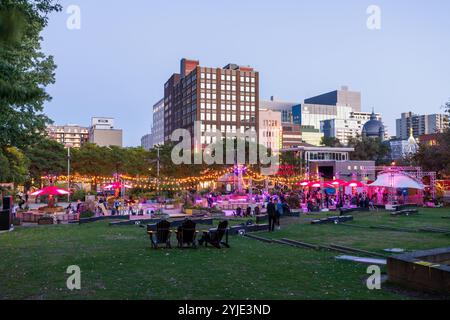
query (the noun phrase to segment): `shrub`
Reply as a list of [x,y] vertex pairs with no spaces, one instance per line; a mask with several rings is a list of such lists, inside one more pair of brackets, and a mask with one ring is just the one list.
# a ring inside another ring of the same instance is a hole
[[79,201],[77,200],[84,201],[85,199],[85,197],[87,193],[83,190],[76,190],[71,196],[71,201]]
[[80,219],[84,219],[91,218],[95,216],[94,212],[90,211],[85,211],[81,213],[80,214]]

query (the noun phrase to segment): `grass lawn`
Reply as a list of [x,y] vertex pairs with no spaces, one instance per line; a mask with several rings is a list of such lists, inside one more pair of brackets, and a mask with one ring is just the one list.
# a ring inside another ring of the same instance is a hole
[[[136,226],[120,226],[110,227],[106,221],[91,224],[47,226],[26,228],[18,228],[13,233],[0,234],[0,299],[407,299],[411,297],[389,290],[370,291],[365,287],[366,266],[349,262],[335,260],[336,252],[307,250],[272,244],[267,244],[239,236],[230,237],[231,249],[163,250],[152,250],[144,229]],[[260,232],[261,236],[276,238],[286,237],[291,239],[320,244],[339,244],[381,252],[385,248],[399,247],[411,250],[450,246],[450,235],[417,232],[411,233],[359,228],[337,225],[309,225],[309,216],[293,220],[280,231],[272,234]],[[440,217],[450,215],[450,209],[420,209],[420,215],[416,216],[391,218],[386,212],[374,213],[355,213],[354,225],[386,225],[410,228],[417,228],[430,226],[450,229],[450,221]],[[66,287],[66,268],[71,265],[79,265],[82,272],[82,290],[70,292]]]

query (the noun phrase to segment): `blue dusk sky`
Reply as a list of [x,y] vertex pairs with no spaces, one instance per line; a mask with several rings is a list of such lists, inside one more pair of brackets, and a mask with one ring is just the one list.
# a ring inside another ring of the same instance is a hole
[[[116,118],[116,127],[124,129],[124,146],[140,146],[140,137],[150,131],[152,119],[152,105],[163,96],[163,85],[172,73],[178,72],[180,58],[199,59],[203,66],[221,67],[231,62],[243,65],[250,65],[260,72],[260,91],[262,100],[273,95],[282,100],[300,102],[309,97],[337,89],[344,85],[362,92],[363,110],[381,112],[390,134],[395,135],[395,120],[401,112],[430,113],[442,112],[441,106],[450,99],[450,0],[411,1],[403,0],[312,0],[308,1],[290,0],[233,0],[223,1],[201,0],[62,0],[63,12],[52,14],[49,24],[43,33],[45,53],[54,55],[57,66],[56,84],[48,88],[53,100],[46,104],[45,111],[57,124],[73,123],[88,126],[92,116],[108,116]],[[78,5],[81,10],[81,29],[71,31],[65,26],[69,15],[65,12],[69,5]],[[381,8],[381,30],[368,30],[366,23],[369,15],[365,12],[371,4]]]

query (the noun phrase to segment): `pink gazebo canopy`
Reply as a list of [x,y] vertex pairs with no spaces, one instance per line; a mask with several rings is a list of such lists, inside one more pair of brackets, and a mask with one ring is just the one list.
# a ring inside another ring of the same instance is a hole
[[50,195],[54,196],[61,195],[69,195],[71,192],[67,190],[58,188],[54,186],[47,186],[40,190],[36,191],[30,194],[33,196]]

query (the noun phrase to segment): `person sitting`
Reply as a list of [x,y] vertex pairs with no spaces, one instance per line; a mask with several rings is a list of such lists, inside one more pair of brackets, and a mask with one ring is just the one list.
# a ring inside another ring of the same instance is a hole
[[247,206],[246,211],[245,217],[250,217],[252,212],[252,210],[251,206]]
[[238,206],[236,210],[236,215],[237,217],[241,217],[242,215],[242,208]]

